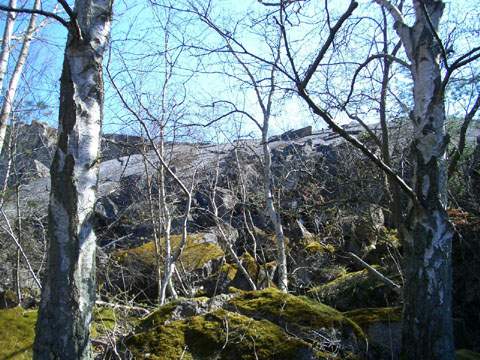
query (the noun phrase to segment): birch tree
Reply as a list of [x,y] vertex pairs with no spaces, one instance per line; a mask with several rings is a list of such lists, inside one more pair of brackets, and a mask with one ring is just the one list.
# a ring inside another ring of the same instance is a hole
[[[277,79],[280,63],[281,37],[279,32],[275,29],[273,34],[268,33],[268,26],[260,30],[268,60],[263,61],[258,58],[251,59],[239,35],[235,33],[237,26],[241,27],[239,23],[232,25],[232,29],[221,28],[211,17],[212,4],[210,2],[206,5],[189,1],[187,9],[176,9],[182,12],[190,13],[199,18],[207,27],[218,35],[223,43],[219,48],[211,48],[207,45],[192,46],[196,49],[207,53],[228,54],[227,62],[232,69],[232,73],[225,71],[225,76],[234,79],[252,93],[254,110],[246,109],[246,105],[238,106],[234,101],[226,100],[217,100],[213,102],[212,108],[218,107],[227,109],[225,113],[209,122],[211,124],[233,115],[243,116],[254,124],[261,133],[260,143],[262,151],[261,163],[263,175],[263,195],[268,216],[274,228],[276,241],[278,286],[284,292],[288,292],[288,277],[286,239],[280,214],[275,204],[274,189],[274,175],[272,171],[272,156],[269,141],[269,135],[271,123],[274,116],[274,103],[278,98],[279,92]],[[234,73],[233,67],[238,67],[240,73]]]
[[[114,73],[109,62],[106,68],[108,77],[124,109],[134,121],[135,127],[139,128],[152,152],[143,154],[147,174],[149,211],[154,225],[154,242],[158,291],[157,297],[159,304],[163,305],[167,300],[167,289],[174,299],[177,295],[174,285],[173,274],[179,275],[176,266],[187,244],[188,230],[188,221],[191,210],[196,171],[194,168],[190,187],[183,174],[177,174],[174,169],[175,160],[172,152],[173,146],[166,147],[167,139],[174,139],[170,142],[172,146],[181,127],[180,121],[185,115],[186,102],[183,90],[190,76],[182,77],[180,71],[185,46],[177,43],[177,24],[172,21],[172,12],[167,9],[162,12],[154,12],[154,21],[159,25],[160,33],[153,44],[154,49],[161,48],[160,53],[156,50],[146,54],[138,66],[134,66],[135,59],[129,61],[122,53],[123,48],[115,51],[117,57],[121,59],[122,69]],[[176,245],[172,241],[172,222],[174,218],[174,205],[175,189],[167,185],[167,180],[172,180],[174,186],[182,193],[186,200],[186,204],[181,223],[181,239]],[[144,76],[150,80],[155,78],[154,88],[150,88]],[[140,46],[149,44],[148,39],[143,38]],[[152,190],[156,179],[156,195]],[[150,65],[146,65],[146,59],[152,60]],[[149,178],[149,166],[153,170]],[[157,45],[161,38],[161,46]]]
[[451,258],[453,229],[446,214],[447,198],[446,194],[447,188],[446,148],[448,142],[445,127],[446,118],[444,96],[446,86],[441,72],[442,44],[438,36],[438,31],[445,4],[440,0],[413,1],[415,13],[415,21],[413,25],[408,25],[400,10],[388,1],[376,1],[386,8],[395,20],[395,28],[411,64],[410,69],[414,84],[413,89],[414,106],[411,116],[414,129],[412,149],[414,160],[414,172],[413,185],[418,202],[411,203],[409,217],[402,232],[404,240],[406,262],[404,267],[405,277],[402,347],[403,354],[413,359],[454,359],[454,350],[452,308],[452,272]]
[[51,188],[49,210],[49,228],[48,265],[42,289],[42,298],[39,311],[34,348],[34,359],[90,359],[89,330],[95,298],[95,262],[96,240],[92,225],[92,216],[98,176],[98,160],[104,99],[102,73],[102,61],[110,30],[112,0],[76,0],[72,10],[65,1],[59,1],[69,17],[69,22],[58,15],[37,9],[0,8],[9,11],[43,15],[56,19],[68,29],[68,34],[60,87],[60,104],[57,148],[51,168]]
[[[15,95],[20,81],[29,52],[31,42],[34,34],[37,29],[36,21],[37,13],[31,14],[29,22],[23,38],[21,49],[17,59],[16,64],[11,77],[5,94],[3,100],[3,102],[0,114],[0,152],[1,154],[5,141],[5,136],[7,127],[7,123],[13,108]],[[33,10],[39,10],[41,7],[41,0],[35,0]],[[4,69],[0,69],[1,72]]]
[[[7,70],[9,57],[11,52],[11,40],[14,26],[16,18],[16,13],[12,11],[7,11],[7,18],[6,16],[4,31],[2,39],[2,43],[0,53],[0,89],[3,90],[3,84]],[[10,0],[8,7],[11,8],[16,8],[17,4],[17,0]]]
[[[285,51],[291,69],[286,75],[294,82],[297,93],[305,102],[313,113],[326,122],[332,129],[360,151],[388,176],[389,181],[396,184],[409,198],[410,204],[407,217],[400,226],[405,258],[403,269],[405,274],[402,350],[405,357],[415,359],[454,359],[452,312],[451,246],[453,231],[446,212],[447,196],[446,147],[449,139],[445,131],[445,89],[453,72],[480,57],[480,47],[473,47],[449,64],[447,53],[438,33],[439,25],[444,9],[444,2],[437,0],[413,1],[414,25],[408,25],[400,9],[388,1],[377,0],[395,20],[395,28],[409,62],[401,61],[410,71],[413,82],[412,100],[413,106],[410,116],[413,125],[412,150],[414,173],[411,185],[396,172],[386,158],[379,157],[358,139],[351,136],[339,126],[330,112],[312,90],[312,80],[324,62],[332,61],[327,57],[329,51],[334,52],[334,41],[339,32],[358,5],[354,0],[334,24],[327,15],[329,34],[311,62],[305,67],[298,53],[291,46],[292,40],[287,31],[291,26],[289,19],[288,2],[278,4],[280,16],[279,25],[284,37]],[[381,53],[378,57],[395,59],[391,54]],[[442,62],[446,73],[442,77]],[[352,46],[345,42],[346,47]]]

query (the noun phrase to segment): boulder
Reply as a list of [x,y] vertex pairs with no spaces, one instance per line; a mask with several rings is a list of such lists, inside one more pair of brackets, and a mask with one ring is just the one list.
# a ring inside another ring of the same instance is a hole
[[398,360],[400,355],[401,339],[401,307],[388,307],[384,308],[368,308],[358,309],[344,313],[345,316],[349,318],[362,328],[368,339],[367,359],[374,360]]
[[208,300],[200,300],[201,305],[186,306],[189,310],[178,318],[178,302],[166,305],[148,317],[142,320],[126,343],[134,358],[169,359],[182,358],[186,359],[255,360],[305,360],[338,359],[346,358],[364,344],[363,333],[356,324],[339,312],[327,306],[304,298],[282,293],[274,288],[260,291],[235,291],[233,295],[223,296],[215,306],[204,312]]
[[312,126],[308,126],[303,128],[292,130],[285,132],[278,136],[273,136],[269,138],[269,142],[272,142],[280,140],[285,141],[293,140],[306,137],[312,135]]
[[[389,306],[393,304],[398,304],[400,300],[400,294],[380,281],[366,270],[347,273],[325,284],[314,287],[307,292],[309,296],[342,311],[352,310],[361,307],[380,307]],[[384,273],[383,269],[379,269]],[[396,280],[393,276],[392,280]]]

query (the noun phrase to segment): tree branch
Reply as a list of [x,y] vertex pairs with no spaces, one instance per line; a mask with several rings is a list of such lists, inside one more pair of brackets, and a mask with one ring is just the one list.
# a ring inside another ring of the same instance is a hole
[[356,79],[358,76],[361,70],[367,66],[370,62],[376,59],[383,58],[385,58],[391,62],[396,62],[408,68],[409,68],[410,65],[406,62],[399,58],[389,54],[374,54],[376,55],[372,55],[365,60],[356,70],[352,79],[352,80],[349,93],[343,105],[344,109],[348,102],[349,102],[354,90]]
[[378,279],[387,285],[395,289],[399,290],[401,287],[397,284],[388,278],[373,267],[367,263],[355,254],[351,252],[348,252],[348,255],[359,264],[364,267],[373,275]]
[[333,27],[330,32],[328,37],[324,43],[313,63],[309,67],[307,71],[303,80],[300,85],[305,88],[316,71],[321,61],[325,55],[333,41],[337,33],[340,29],[344,23],[352,14],[354,10],[358,7],[358,3],[352,0],[348,8]]
[[462,126],[460,130],[460,135],[458,147],[455,150],[449,165],[448,170],[448,175],[450,176],[454,173],[457,168],[458,163],[460,159],[460,157],[463,153],[466,145],[466,134],[469,126],[475,115],[480,108],[480,94],[478,94],[475,102],[472,108],[466,115],[463,122]]
[[441,40],[434,26],[430,16],[424,2],[422,0],[421,3],[421,7],[427,21],[427,23],[434,37],[440,48],[443,60],[444,60],[445,67],[448,72],[449,68],[447,57],[447,53],[442,41]]
[[36,14],[55,19],[68,29],[69,29],[69,22],[56,14],[51,12],[49,12],[42,10],[37,9],[17,8],[12,8],[7,6],[1,5],[0,6],[0,10],[11,12],[23,13],[32,14]]
[[418,198],[412,188],[389,166],[376,155],[372,152],[361,142],[356,138],[350,134],[337,124],[329,113],[319,107],[315,103],[301,86],[297,84],[298,93],[300,97],[302,97],[313,112],[324,120],[331,129],[360,151],[366,156],[378,167],[383,171],[394,181],[400,186],[411,199],[415,205],[419,204]]
[[395,22],[401,25],[405,25],[405,20],[400,10],[388,0],[375,0],[376,3],[382,6],[387,9],[387,10],[391,15],[394,18]]

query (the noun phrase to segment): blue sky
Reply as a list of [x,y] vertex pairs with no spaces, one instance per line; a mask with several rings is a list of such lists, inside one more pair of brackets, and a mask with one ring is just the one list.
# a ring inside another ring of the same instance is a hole
[[[157,29],[158,25],[146,1],[117,0],[115,4],[112,37],[113,50],[111,64],[112,72],[117,73],[122,70],[122,64],[119,60],[119,55],[130,60],[129,66],[136,67],[144,66],[152,70],[147,74],[138,74],[135,79],[148,91],[154,92],[161,80],[161,66],[156,68],[157,58],[140,59],[143,53],[157,51],[162,32]],[[46,103],[48,107],[47,111],[30,114],[30,118],[36,117],[53,125],[57,123],[58,105],[58,82],[62,65],[66,31],[61,25],[52,22],[49,26],[45,27],[39,35],[39,41],[32,46],[29,71],[26,75],[26,81],[23,90],[23,98],[38,103]],[[235,100],[240,103],[244,103],[255,115],[259,115],[259,110],[255,108],[255,101],[251,93],[240,91],[233,81],[214,74],[195,75],[187,86],[188,99],[195,102],[195,109],[190,116],[211,116],[199,105],[211,103],[213,98]],[[290,99],[275,110],[276,114],[272,128],[272,133],[277,133],[288,129],[313,124],[322,128],[322,123],[314,123],[304,104],[297,100]],[[121,131],[132,131],[124,125],[125,113],[120,105],[115,93],[106,80],[106,97],[104,127],[104,132]],[[220,0],[216,2],[216,14],[220,20],[230,17],[241,17],[250,12],[258,12],[261,7],[256,0],[237,1],[231,0]],[[447,11],[460,18],[463,13],[475,17],[474,12],[478,12],[475,0],[453,0],[447,3]],[[219,39],[213,34],[207,35],[204,27],[196,23],[182,26],[187,35],[194,35],[206,42],[215,42]],[[183,68],[194,67],[200,60],[187,53],[181,62]],[[360,13],[368,15],[374,5],[371,0],[361,1]],[[332,73],[332,83],[337,84],[340,90],[349,82],[337,74],[336,78]],[[245,43],[253,50],[261,49],[261,44],[247,38]],[[462,112],[461,100],[457,100],[451,106],[451,112]],[[245,122],[243,128],[246,133],[255,132],[256,128],[249,122]],[[466,37],[462,41],[469,46],[478,39],[478,33],[477,37]],[[51,10],[56,2],[52,0],[44,1],[44,9]],[[334,1],[335,7],[344,7],[348,0]],[[311,46],[304,44],[301,52],[309,52]],[[319,1],[317,6],[321,12],[323,2]],[[209,67],[214,68],[213,60],[209,59]],[[360,44],[351,44],[352,50],[356,47],[360,48]],[[180,72],[179,78],[185,77],[187,72]],[[17,26],[22,27],[26,21],[19,21]],[[469,11],[457,11],[460,7]],[[339,120],[344,122],[344,117],[339,116]],[[3,16],[0,23],[3,29]],[[27,7],[32,1],[26,1]],[[127,96],[130,89],[126,88]],[[229,123],[225,121],[227,129]]]

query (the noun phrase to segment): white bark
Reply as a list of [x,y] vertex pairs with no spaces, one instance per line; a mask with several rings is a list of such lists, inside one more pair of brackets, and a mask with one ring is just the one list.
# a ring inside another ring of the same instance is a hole
[[101,125],[103,116],[103,93],[102,62],[110,31],[112,0],[75,0],[76,20],[81,31],[80,38],[74,26],[71,26],[66,46],[61,83],[58,144],[51,168],[51,187],[49,211],[49,240],[47,273],[43,288],[34,347],[34,359],[92,359],[89,343],[89,329],[95,297],[95,262],[96,240],[91,221],[96,194]]
[[[6,19],[1,48],[0,53],[0,93],[3,89],[3,82],[5,78],[7,70],[11,49],[11,41],[13,29],[15,21],[17,15],[13,12],[9,12]],[[9,8],[16,8],[17,2],[16,0],[9,0]]]
[[408,220],[402,230],[405,253],[405,276],[402,342],[402,351],[405,357],[416,359],[454,359],[452,311],[452,293],[451,255],[453,231],[446,212],[446,196],[447,184],[446,151],[447,139],[444,128],[446,119],[440,62],[442,55],[437,33],[444,6],[442,0],[413,0],[415,12],[415,22],[412,27],[405,24],[399,10],[387,0],[375,0],[390,11],[396,22],[396,29],[411,63],[410,71],[414,82],[413,90],[414,106],[412,114],[414,129],[412,152],[414,160],[414,170],[413,187],[419,202],[410,205]]
[[270,220],[271,220],[274,226],[277,246],[277,258],[278,280],[278,285],[281,291],[288,292],[288,277],[286,251],[286,241],[280,216],[274,205],[273,188],[273,175],[271,169],[271,152],[268,143],[268,119],[264,120],[262,135],[263,149],[263,156],[264,164],[263,162],[264,182],[264,194],[266,205]]
[[[15,96],[19,83],[28,55],[32,39],[36,29],[36,14],[32,14],[27,28],[24,37],[20,53],[6,92],[3,101],[2,108],[0,114],[0,154],[1,154],[5,140],[5,138],[7,123],[12,111]],[[39,10],[41,7],[41,0],[35,0],[34,6],[34,10]]]

